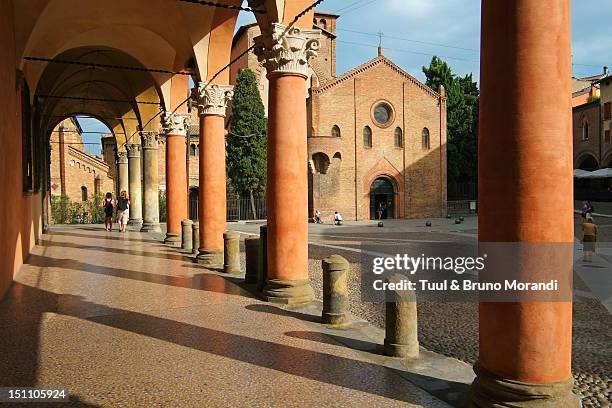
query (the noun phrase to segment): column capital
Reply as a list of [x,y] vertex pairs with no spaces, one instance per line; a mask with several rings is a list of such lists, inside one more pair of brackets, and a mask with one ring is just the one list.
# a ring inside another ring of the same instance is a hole
[[120,164],[127,164],[128,162],[128,155],[127,151],[121,151],[117,152],[117,163]]
[[269,77],[273,75],[280,75],[287,74],[308,77],[309,73],[308,67],[310,58],[316,56],[317,52],[320,48],[320,30],[304,29],[293,27],[289,28],[283,24],[273,23],[270,33],[264,34],[259,36],[254,39],[256,44],[254,52],[260,62],[264,62]]
[[142,147],[140,144],[130,143],[132,144],[126,144],[127,153],[127,157],[130,158],[136,158],[140,157],[140,154]]
[[223,85],[200,82],[192,90],[191,98],[197,107],[200,115],[215,115],[225,117],[227,108],[233,97],[234,87],[230,85]]
[[142,149],[146,149],[157,150],[158,148],[159,137],[159,133],[155,131],[142,131],[141,133],[141,137]]
[[161,124],[164,135],[169,135],[186,136],[189,126],[191,122],[191,115],[187,113],[164,112],[161,117]]

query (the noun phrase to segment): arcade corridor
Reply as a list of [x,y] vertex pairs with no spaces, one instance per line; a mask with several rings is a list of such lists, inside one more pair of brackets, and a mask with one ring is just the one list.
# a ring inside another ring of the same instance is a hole
[[395,406],[399,403],[409,406],[446,407],[443,403],[416,387],[392,370],[370,361],[366,354],[349,348],[320,332],[320,326],[297,312],[286,312],[256,299],[229,279],[218,275],[189,262],[177,251],[154,241],[150,235],[133,232],[120,236],[117,232],[107,233],[97,227],[56,227],[46,234],[18,275],[0,308],[0,324],[3,334],[0,344],[0,382],[4,386],[51,386],[68,388],[75,406],[224,406],[230,398],[234,406],[270,406],[281,401],[287,406]]

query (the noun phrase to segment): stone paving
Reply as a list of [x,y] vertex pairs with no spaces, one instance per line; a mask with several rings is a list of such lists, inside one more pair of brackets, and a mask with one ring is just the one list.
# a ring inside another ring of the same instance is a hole
[[[461,225],[455,225],[453,220],[435,219],[431,228],[425,227],[425,220],[386,220],[384,228],[378,228],[374,222],[350,222],[341,227],[326,225],[310,225],[310,275],[316,293],[321,293],[322,285],[321,259],[337,252],[347,258],[351,265],[349,291],[351,312],[380,327],[384,326],[384,305],[361,302],[360,278],[361,280],[359,247],[364,243],[382,243],[403,241],[407,243],[430,241],[476,241],[477,221],[476,217],[468,217]],[[583,397],[583,404],[587,407],[610,407],[612,383],[612,316],[602,303],[588,295],[591,288],[580,277],[584,271],[602,271],[612,277],[612,249],[607,263],[604,255],[596,257],[594,265],[581,265],[579,252],[575,254],[576,268],[574,287],[584,295],[574,298],[573,369],[575,381],[575,392]],[[478,357],[478,304],[471,302],[453,303],[431,302],[418,302],[419,342],[429,350],[473,364]],[[600,252],[607,253],[610,242],[607,231],[612,232],[612,228],[604,227]],[[247,233],[254,233],[259,229],[257,224],[231,226]],[[609,224],[601,220],[602,225]],[[608,287],[608,296],[612,295]],[[576,228],[577,237],[580,230]]]
[[[449,407],[446,403],[426,392],[422,388],[440,388],[439,382],[432,382],[430,373],[436,364],[411,368],[369,350],[346,346],[376,344],[365,340],[348,340],[349,332],[333,335],[310,313],[281,309],[258,300],[237,283],[241,280],[227,277],[194,264],[176,250],[160,244],[149,235],[132,232],[126,234],[108,233],[96,226],[56,227],[43,238],[0,305],[0,386],[64,387],[70,390],[71,401],[67,406],[94,407],[319,407],[375,407],[398,406]],[[470,371],[468,366],[455,360],[447,359],[461,374]],[[444,361],[443,357],[429,355],[431,361]],[[458,385],[460,389],[467,389],[468,378]],[[440,365],[437,371],[442,371],[448,366]]]

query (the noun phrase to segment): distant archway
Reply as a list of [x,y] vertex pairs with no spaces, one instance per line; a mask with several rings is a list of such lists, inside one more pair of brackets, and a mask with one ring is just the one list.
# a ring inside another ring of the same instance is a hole
[[199,188],[197,187],[190,187],[189,192],[189,218],[194,221],[199,219],[198,218],[199,198]]
[[589,171],[593,171],[599,169],[599,165],[596,158],[592,155],[590,154],[586,154],[577,159],[577,169],[579,169]]
[[395,213],[395,201],[396,189],[393,182],[388,177],[377,177],[372,183],[370,187],[370,219],[391,219],[396,218]]

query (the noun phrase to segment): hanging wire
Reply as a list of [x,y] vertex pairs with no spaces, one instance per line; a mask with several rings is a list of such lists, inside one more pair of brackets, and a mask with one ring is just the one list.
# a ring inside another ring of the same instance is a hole
[[186,71],[173,71],[160,69],[129,66],[117,65],[110,64],[90,63],[77,61],[36,57],[28,56],[22,58],[25,60],[30,61],[72,65],[85,66],[93,68],[102,68],[115,70],[132,71],[145,72],[160,73],[176,75],[192,75],[192,72]]
[[266,14],[265,10],[261,10],[255,9],[248,7],[244,7],[219,3],[205,0],[178,0],[179,2],[183,2],[195,4],[212,7],[222,8],[236,10],[245,11],[254,13]]
[[159,102],[144,101],[128,100],[117,99],[97,98],[80,97],[72,96],[45,95],[36,95],[40,98],[61,99],[71,100],[92,101],[101,102],[124,103],[131,103],[153,105],[158,105],[161,103]]

